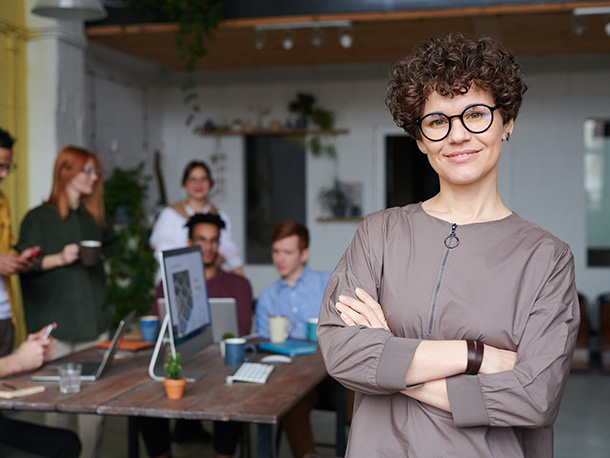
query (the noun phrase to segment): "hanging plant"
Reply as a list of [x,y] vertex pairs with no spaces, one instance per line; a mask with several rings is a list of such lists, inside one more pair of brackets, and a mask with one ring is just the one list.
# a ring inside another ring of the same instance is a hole
[[192,74],[195,70],[197,61],[207,53],[204,43],[204,38],[213,36],[213,32],[217,27],[223,16],[223,0],[127,0],[130,6],[151,20],[177,22],[178,28],[175,36],[179,60],[185,63],[185,68],[189,73],[184,84],[180,85],[184,95],[184,103],[190,107],[191,111],[186,120],[186,126],[191,125],[200,109],[197,101],[198,95],[196,88],[196,81]]

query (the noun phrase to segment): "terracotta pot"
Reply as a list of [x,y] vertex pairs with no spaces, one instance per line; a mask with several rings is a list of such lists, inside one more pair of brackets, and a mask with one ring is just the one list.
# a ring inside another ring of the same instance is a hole
[[177,380],[165,378],[163,382],[166,390],[166,394],[169,399],[178,399],[182,398],[186,384],[186,379],[187,378],[183,377]]

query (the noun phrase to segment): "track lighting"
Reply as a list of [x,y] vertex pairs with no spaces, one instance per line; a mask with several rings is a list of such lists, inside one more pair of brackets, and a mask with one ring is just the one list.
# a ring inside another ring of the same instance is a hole
[[576,8],[572,11],[574,19],[573,32],[576,36],[583,36],[587,30],[587,25],[585,16],[598,15],[608,15],[608,17],[604,24],[604,31],[607,36],[610,36],[610,6],[606,7],[594,7]]
[[279,31],[283,30],[284,34],[280,42],[283,49],[289,51],[295,48],[296,43],[295,36],[295,30],[300,29],[311,29],[310,44],[315,48],[321,48],[325,43],[324,29],[331,28],[339,29],[339,43],[342,48],[347,49],[353,45],[354,36],[351,21],[339,20],[337,21],[321,21],[294,23],[274,24],[255,26],[254,29],[255,33],[254,46],[258,50],[263,49],[267,44],[265,39],[262,34],[269,31]]

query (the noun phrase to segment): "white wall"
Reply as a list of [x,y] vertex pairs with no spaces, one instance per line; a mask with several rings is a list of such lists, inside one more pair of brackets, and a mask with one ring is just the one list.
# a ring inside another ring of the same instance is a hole
[[[514,133],[501,158],[500,190],[507,205],[522,216],[540,225],[570,244],[575,255],[578,287],[592,300],[601,292],[609,290],[609,268],[586,268],[586,242],[583,176],[583,120],[588,117],[610,118],[610,60],[607,56],[565,57],[523,59],[529,87]],[[336,126],[349,128],[349,134],[336,137],[339,156],[339,177],[342,181],[361,182],[364,190],[363,212],[369,213],[382,208],[384,201],[384,139],[387,134],[400,132],[394,125],[384,104],[388,65],[351,65],[316,68],[284,68],[244,71],[208,72],[200,79],[201,123],[209,118],[215,121],[236,119],[256,121],[256,107],[268,107],[272,111],[263,120],[277,119],[283,122],[289,114],[286,107],[298,90],[313,93],[321,106],[336,112]],[[184,124],[188,111],[182,104],[182,95],[177,86],[182,80],[173,76],[159,94],[160,128],[165,176],[169,200],[173,201],[183,197],[180,180],[183,167],[190,159],[199,158],[214,164],[216,158],[224,161],[226,171],[220,176],[224,183],[223,191],[213,197],[214,204],[230,213],[237,243],[244,250],[244,143],[241,137],[203,137],[195,135]],[[313,269],[332,270],[354,233],[356,223],[323,223],[315,220],[322,213],[316,199],[319,188],[332,183],[332,162],[328,159],[309,156],[307,162],[308,223],[312,238],[310,265]],[[276,278],[272,267],[247,266],[246,271],[257,293]]]

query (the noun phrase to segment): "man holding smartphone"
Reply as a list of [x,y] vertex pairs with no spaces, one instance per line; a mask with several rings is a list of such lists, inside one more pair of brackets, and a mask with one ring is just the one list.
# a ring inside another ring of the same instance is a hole
[[[37,259],[38,247],[28,248],[19,255],[13,248],[14,239],[11,230],[10,211],[7,198],[0,190],[0,274],[3,278],[0,282],[0,357],[11,353],[14,345],[15,305],[10,280],[10,275],[27,271],[33,267]],[[12,147],[15,141],[8,132],[0,128],[0,183],[17,167],[13,160],[13,154]]]

